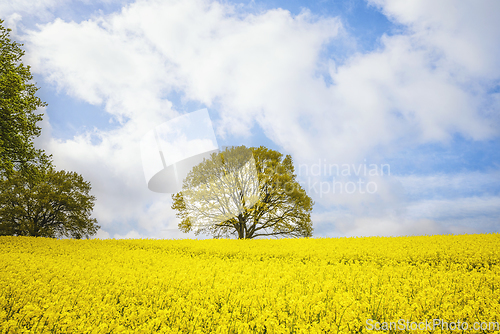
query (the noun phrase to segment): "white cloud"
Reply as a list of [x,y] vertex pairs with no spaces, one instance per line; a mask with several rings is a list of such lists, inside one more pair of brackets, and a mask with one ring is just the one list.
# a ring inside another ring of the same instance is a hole
[[[479,197],[476,196],[472,197],[449,200],[450,199],[439,199],[423,200],[413,204],[408,207],[408,217],[423,217],[431,219],[443,219],[450,220],[463,219],[468,218],[472,223],[476,222],[478,225],[481,221],[480,217],[499,217],[500,213],[500,197],[496,196],[489,196]],[[498,218],[495,218],[496,222],[498,223]]]
[[482,79],[491,79],[496,80],[500,74],[500,65],[497,60],[500,53],[500,46],[498,42],[500,35],[500,24],[498,17],[500,10],[500,2],[493,0],[485,0],[473,2],[448,0],[436,2],[431,0],[412,0],[403,2],[396,0],[368,0],[373,4],[380,7],[385,14],[397,22],[407,26],[416,40],[423,47],[434,50],[443,56],[440,60],[440,65],[451,71],[459,71],[455,75],[459,80],[462,73],[465,77],[472,76]]
[[428,197],[434,194],[438,196],[470,196],[470,194],[475,194],[499,188],[500,184],[500,171],[493,171],[489,172],[478,172],[438,174],[423,176],[419,175],[397,176],[396,178],[402,185],[405,189],[406,194],[414,196]]
[[[414,175],[371,178],[377,184],[379,191],[373,195],[362,195],[357,191],[351,194],[325,194],[322,199],[314,198],[318,203],[328,208],[328,204],[337,206],[334,208],[313,216],[317,233],[333,237],[344,236],[387,236],[439,234],[481,233],[497,231],[500,212],[500,197],[494,193],[500,181],[497,171],[487,173],[476,172],[425,176]],[[492,194],[486,194],[489,188]]]
[[[414,220],[403,219],[400,217],[386,217],[382,218],[364,217],[360,217],[352,218],[344,216],[336,221],[334,225],[335,234],[329,233],[329,236],[334,237],[370,236],[400,236],[423,235],[430,235],[451,233],[451,231],[442,227],[442,226],[434,221],[426,219]],[[460,233],[457,229],[454,233]]]
[[146,237],[138,233],[137,231],[133,230],[124,235],[116,234],[114,235],[114,239],[142,239],[146,238]]
[[110,234],[104,230],[103,229],[99,229],[96,234],[91,238],[96,239],[110,239]]
[[[143,1],[126,7],[121,13],[75,24],[58,20],[31,34],[30,40],[37,56],[33,60],[34,68],[44,73],[55,83],[75,96],[94,104],[105,103],[107,112],[126,117],[149,116],[169,106],[163,96],[174,89],[182,91],[188,98],[218,109],[221,120],[217,127],[220,135],[227,133],[247,135],[256,119],[268,136],[288,151],[309,158],[326,154],[337,157],[356,158],[377,145],[389,145],[401,140],[421,142],[448,140],[455,131],[473,139],[484,139],[498,132],[494,125],[480,115],[478,109],[487,102],[483,91],[473,92],[463,85],[470,83],[470,74],[457,79],[457,71],[448,60],[451,50],[419,35],[419,31],[383,38],[381,49],[372,53],[356,55],[330,73],[335,84],[329,87],[317,75],[322,47],[338,34],[341,25],[338,19],[315,18],[307,12],[295,17],[282,10],[272,10],[259,15],[238,16],[232,7],[215,2],[199,1],[172,1],[162,3]],[[491,47],[481,49],[484,45],[498,44],[485,35],[486,42],[475,47],[486,55]],[[447,36],[454,25],[439,25],[433,29]],[[410,18],[392,15],[404,24],[412,25]],[[460,65],[472,73],[474,65],[456,61]],[[461,16],[452,19],[461,23]],[[468,34],[458,32],[458,37]]]
[[106,111],[116,116],[121,120],[134,117],[136,121],[158,121],[153,117],[160,112],[167,117],[177,115],[171,111],[171,102],[160,98],[170,79],[160,58],[148,46],[145,40],[127,39],[124,32],[115,32],[102,21],[87,21],[77,24],[73,22],[67,23],[58,19],[46,25],[38,32],[33,32],[29,35],[30,61],[35,71],[44,75],[47,80],[71,95],[91,104],[99,105],[105,103]]

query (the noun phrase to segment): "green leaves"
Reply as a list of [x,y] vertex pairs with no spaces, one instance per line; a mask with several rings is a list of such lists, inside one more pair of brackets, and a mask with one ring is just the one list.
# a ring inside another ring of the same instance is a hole
[[74,172],[56,171],[51,168],[46,169],[32,168],[31,173],[13,172],[8,179],[0,181],[0,190],[2,194],[0,198],[0,235],[14,235],[52,237],[70,237],[77,238],[88,237],[96,233],[99,228],[96,219],[90,218],[94,204],[95,197],[89,194],[91,187],[89,182],[85,182],[83,177]]
[[44,153],[35,149],[32,142],[33,138],[40,135],[41,128],[35,124],[42,119],[42,115],[34,113],[37,109],[46,106],[35,94],[38,89],[31,81],[32,77],[29,66],[25,66],[21,61],[24,52],[19,44],[9,39],[9,30],[1,26],[4,21],[0,20],[0,159],[0,172],[9,174],[16,168],[21,168],[25,163]]

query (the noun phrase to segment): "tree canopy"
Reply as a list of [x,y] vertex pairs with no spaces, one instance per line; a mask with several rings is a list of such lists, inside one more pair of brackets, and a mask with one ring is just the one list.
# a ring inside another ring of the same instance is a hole
[[33,77],[30,72],[30,67],[21,63],[24,52],[19,44],[9,38],[10,29],[4,28],[0,19],[0,193],[0,235],[59,237],[63,236],[78,238],[87,237],[96,233],[99,228],[95,219],[90,218],[94,203],[95,197],[90,195],[90,183],[84,181],[83,177],[74,172],[56,171],[52,163],[51,156],[47,156],[43,150],[35,148],[33,139],[41,134],[41,129],[36,123],[42,120],[42,114],[36,114],[37,109],[47,105],[35,95],[38,89],[32,82]]
[[90,217],[94,204],[95,197],[89,194],[91,187],[89,182],[84,181],[83,177],[74,172],[56,171],[51,167],[41,170],[37,167],[29,173],[23,173],[19,171],[14,171],[9,178],[0,182],[0,191],[2,195],[0,199],[0,235],[34,236],[47,237],[66,237],[79,238],[88,237],[96,233],[99,228],[96,219]]
[[22,59],[24,52],[21,48],[22,44],[12,41],[9,37],[10,30],[3,27],[0,19],[0,159],[0,170],[2,174],[11,172],[15,169],[21,168],[38,156],[43,155],[42,150],[36,150],[33,144],[33,138],[40,135],[41,129],[36,123],[42,120],[42,114],[36,114],[37,109],[46,105],[40,98],[35,95],[38,89],[31,81],[33,78],[30,71],[30,67],[23,64]]
[[172,196],[173,200],[172,208],[177,211],[177,217],[181,219],[179,226],[180,230],[186,233],[193,230],[197,234],[209,234],[217,238],[233,235],[240,239],[249,239],[261,236],[277,236],[310,237],[313,230],[310,215],[314,203],[297,181],[291,156],[284,156],[279,152],[263,147],[249,149],[243,146],[229,148],[219,153],[213,153],[211,157],[193,168],[184,181],[182,191]]

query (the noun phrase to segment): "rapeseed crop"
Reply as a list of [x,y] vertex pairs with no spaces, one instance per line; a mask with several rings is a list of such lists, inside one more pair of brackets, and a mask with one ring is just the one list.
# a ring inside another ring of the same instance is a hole
[[0,237],[0,333],[369,333],[380,329],[387,333],[421,332],[484,333],[499,333],[500,311],[500,234],[483,234],[477,235],[319,239],[231,240],[62,240],[24,237]]

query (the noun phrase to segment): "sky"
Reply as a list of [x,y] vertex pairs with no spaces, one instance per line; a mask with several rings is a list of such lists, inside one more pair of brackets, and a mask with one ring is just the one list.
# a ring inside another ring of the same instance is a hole
[[204,108],[208,110],[218,145],[264,146],[292,156],[298,181],[315,202],[312,218],[315,237],[390,236],[500,232],[500,20],[500,1],[410,0],[286,1],[122,0],[39,0],[19,0],[0,3],[0,17],[11,30],[11,37],[25,45],[25,63],[30,65],[42,100],[49,104],[43,109],[42,134],[34,143],[52,156],[57,169],[76,171],[91,183],[96,200],[93,215],[101,225],[97,238],[207,238],[179,232],[170,194],[149,191],[139,148],[142,137],[157,125]]

